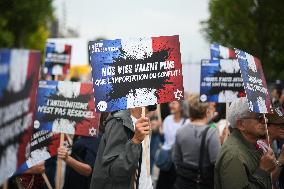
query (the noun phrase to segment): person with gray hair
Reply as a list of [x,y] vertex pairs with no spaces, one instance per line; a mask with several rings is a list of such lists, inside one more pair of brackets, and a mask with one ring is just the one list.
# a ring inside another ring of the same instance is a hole
[[272,150],[270,147],[267,152],[262,152],[257,146],[257,140],[266,138],[265,118],[262,114],[251,112],[249,112],[249,106],[246,97],[242,97],[231,103],[228,112],[228,119],[232,128],[232,132],[225,143],[222,146],[215,165],[214,178],[214,185],[216,189],[270,189],[272,185],[271,182],[270,175],[276,167],[276,160]]

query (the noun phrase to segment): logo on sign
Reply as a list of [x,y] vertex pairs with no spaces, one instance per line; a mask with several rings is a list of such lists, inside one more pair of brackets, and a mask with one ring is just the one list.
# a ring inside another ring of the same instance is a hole
[[97,108],[101,111],[105,111],[107,108],[107,103],[104,101],[100,101],[97,106]]

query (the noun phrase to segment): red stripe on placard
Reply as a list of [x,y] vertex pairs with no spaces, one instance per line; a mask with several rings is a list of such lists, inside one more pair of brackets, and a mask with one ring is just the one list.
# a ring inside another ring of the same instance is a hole
[[166,61],[174,61],[174,68],[169,68],[165,70],[170,71],[175,71],[176,75],[177,76],[170,76],[166,81],[166,83],[162,89],[157,90],[157,99],[158,97],[157,103],[163,103],[170,102],[176,100],[175,96],[174,94],[177,90],[182,91],[182,96],[184,96],[183,91],[183,82],[182,71],[181,58],[180,49],[179,36],[164,36],[160,37],[152,37],[152,46],[153,52],[159,52],[163,50],[167,50],[169,55]]

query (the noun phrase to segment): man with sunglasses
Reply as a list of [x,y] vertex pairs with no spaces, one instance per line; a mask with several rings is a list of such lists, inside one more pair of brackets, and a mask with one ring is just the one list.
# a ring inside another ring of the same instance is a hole
[[233,102],[230,106],[228,113],[228,117],[232,130],[231,134],[223,145],[217,159],[215,167],[214,184],[216,189],[271,189],[271,182],[270,175],[277,165],[272,149],[269,148],[267,152],[263,153],[257,146],[257,141],[260,139],[265,139],[266,135],[265,120],[263,115],[252,112],[249,112],[249,106],[246,98],[242,97]]

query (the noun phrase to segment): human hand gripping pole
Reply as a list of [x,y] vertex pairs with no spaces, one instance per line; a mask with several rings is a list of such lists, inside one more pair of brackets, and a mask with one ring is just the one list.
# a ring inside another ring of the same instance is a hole
[[[149,150],[150,152],[149,147],[150,140],[149,135],[151,130],[150,121],[148,118],[149,127],[148,125],[149,130],[147,135],[146,135],[144,147],[144,152],[146,159],[147,177],[148,176],[149,178],[150,174],[150,155]],[[146,112],[145,107],[142,107],[142,113],[141,117],[145,117],[146,115],[145,110]]]
[[[58,157],[57,162],[56,178],[56,187],[54,188],[59,189],[60,189],[61,185],[61,181],[62,169],[62,159]],[[60,147],[62,147],[64,142],[64,133],[61,133],[60,136]]]
[[144,152],[143,155],[145,156],[146,162],[147,171],[147,175],[150,176],[150,160],[148,151],[149,147],[149,141],[150,125],[149,118],[145,117],[145,107],[142,107],[142,114],[135,124],[135,131],[134,135],[132,139],[132,142],[136,144],[139,144],[143,142],[144,139],[145,141],[143,151]]
[[267,172],[267,173],[271,173],[275,170],[276,166],[276,160],[272,149],[270,147],[267,152],[263,154],[263,156],[261,157],[259,166],[260,168],[261,169]]

